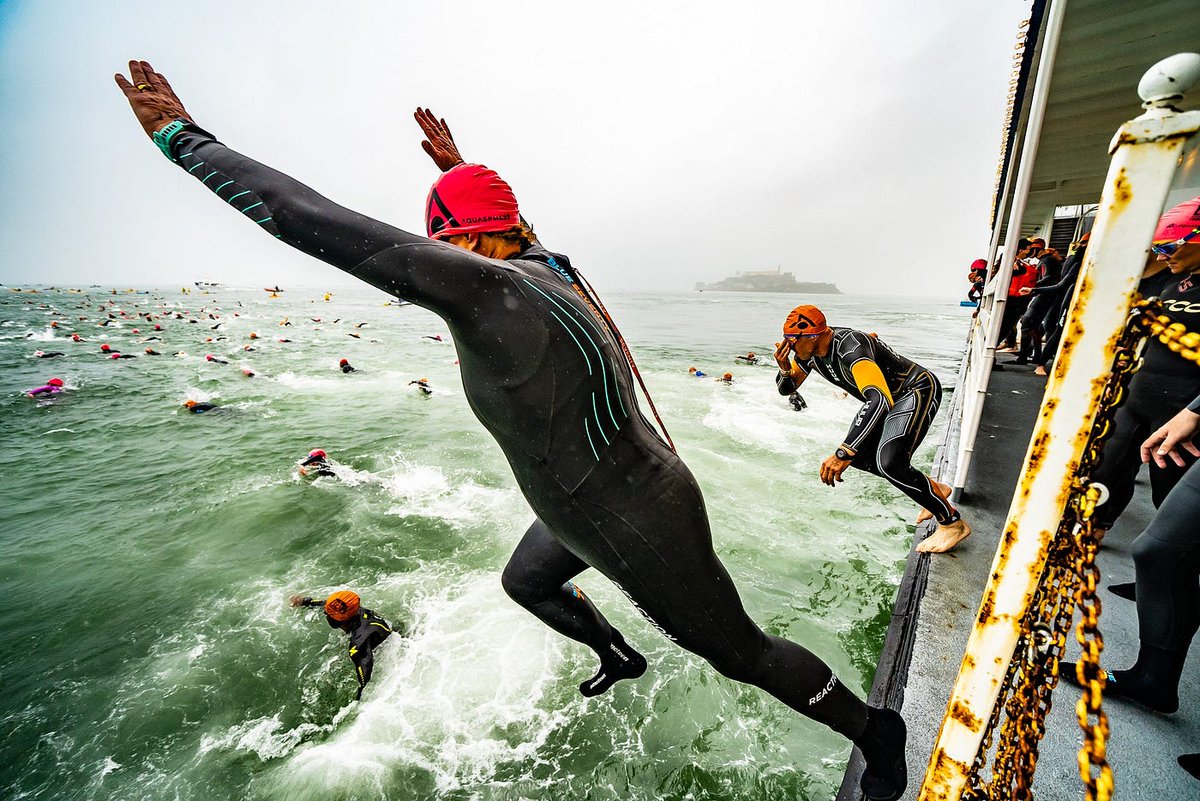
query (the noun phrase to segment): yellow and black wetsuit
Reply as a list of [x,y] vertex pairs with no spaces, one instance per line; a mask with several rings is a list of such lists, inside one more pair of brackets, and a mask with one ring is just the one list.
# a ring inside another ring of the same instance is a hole
[[[911,465],[912,455],[923,439],[939,407],[942,393],[940,382],[929,370],[897,353],[876,336],[848,328],[832,327],[833,337],[828,354],[795,362],[807,374],[816,372],[863,403],[846,436],[842,449],[852,456],[852,466],[883,477],[935,516],[939,524],[951,523],[960,518],[958,512],[934,491],[930,479]],[[782,396],[796,392],[798,382],[780,372],[777,376],[777,386]]]
[[[373,669],[373,650],[394,632],[385,619],[366,608],[361,607],[352,627],[348,632],[349,638],[349,655],[355,667],[355,673],[359,686],[355,700],[361,699],[362,692],[371,677]],[[301,604],[306,607],[323,607],[325,601],[306,597]],[[331,626],[335,624],[331,619],[327,618]]]

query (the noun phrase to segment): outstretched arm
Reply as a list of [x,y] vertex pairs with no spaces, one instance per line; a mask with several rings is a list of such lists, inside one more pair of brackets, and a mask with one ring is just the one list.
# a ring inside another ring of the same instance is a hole
[[290,245],[385,290],[440,312],[469,295],[497,268],[492,262],[465,251],[415,235],[339,206],[294,179],[231,150],[196,125],[164,76],[154,71],[147,62],[130,61],[132,82],[120,74],[115,77],[143,128],[167,156],[256,225]]

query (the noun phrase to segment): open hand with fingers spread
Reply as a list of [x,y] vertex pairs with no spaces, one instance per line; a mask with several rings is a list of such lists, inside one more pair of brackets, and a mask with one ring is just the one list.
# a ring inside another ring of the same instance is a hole
[[131,80],[119,73],[114,76],[117,84],[124,93],[144,130],[150,137],[175,120],[193,121],[190,116],[164,76],[154,71],[151,65],[144,61],[129,61]]
[[441,171],[445,172],[464,161],[457,148],[450,130],[445,120],[436,118],[430,110],[418,108],[414,113],[414,118],[420,126],[426,137],[422,144],[423,149],[427,152]]

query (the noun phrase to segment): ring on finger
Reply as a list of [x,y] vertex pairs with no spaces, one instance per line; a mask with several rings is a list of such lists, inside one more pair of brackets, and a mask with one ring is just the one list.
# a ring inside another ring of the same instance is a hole
[[136,88],[139,92],[148,90],[152,87],[146,83],[141,83],[136,86]]

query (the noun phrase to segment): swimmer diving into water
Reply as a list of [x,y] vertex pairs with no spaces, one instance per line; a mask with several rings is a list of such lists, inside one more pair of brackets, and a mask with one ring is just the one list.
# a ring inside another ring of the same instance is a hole
[[824,315],[816,306],[801,305],[789,314],[783,326],[784,341],[777,344],[776,357],[780,370],[776,380],[780,395],[792,395],[813,371],[864,403],[840,447],[819,468],[822,482],[834,487],[843,473],[850,466],[879,475],[923,507],[927,516],[918,517],[918,523],[933,516],[939,524],[935,532],[915,547],[920,552],[947,552],[970,534],[971,529],[948,500],[951,488],[926,476],[911,465],[912,454],[923,439],[940,403],[942,387],[933,373],[897,353],[876,337],[853,329],[828,326]]
[[893,711],[868,707],[815,655],[794,642],[764,632],[747,615],[731,579],[715,553],[700,487],[668,442],[651,425],[638,406],[626,344],[587,283],[565,257],[542,248],[521,220],[513,191],[495,172],[477,164],[452,164],[430,190],[426,205],[427,239],[338,206],[297,181],[224,146],[194,123],[166,80],[145,62],[130,62],[131,80],[115,76],[141,125],[164,154],[229,205],[228,197],[241,194],[232,209],[268,234],[390,293],[433,311],[446,322],[459,355],[464,392],[471,408],[501,447],[536,518],[503,571],[502,584],[511,597],[558,632],[592,648],[600,658],[600,671],[579,687],[586,696],[601,693],[620,679],[641,676],[646,663],[571,580],[590,566],[607,576],[666,638],[708,660],[723,675],[762,688],[787,705],[853,740],[865,754],[864,789],[870,799],[898,799],[906,784],[904,721]]

